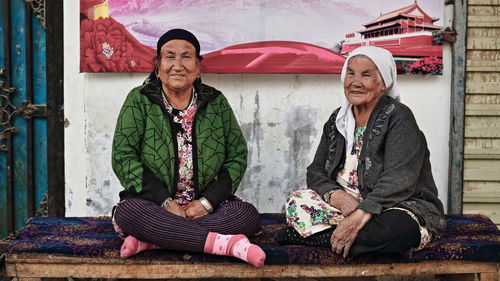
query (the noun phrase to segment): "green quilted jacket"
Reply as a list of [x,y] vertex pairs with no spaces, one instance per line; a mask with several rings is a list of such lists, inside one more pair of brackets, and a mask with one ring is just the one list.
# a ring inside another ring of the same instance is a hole
[[[173,121],[171,117],[166,111],[162,103],[161,81],[155,81],[135,88],[128,94],[118,118],[113,140],[112,165],[114,171],[124,188],[120,195],[121,200],[132,198],[140,198],[154,202],[159,205],[168,197],[174,197],[178,180],[178,160],[176,139],[172,133]],[[194,85],[197,96],[197,110],[193,126],[193,150],[194,186],[196,199],[204,197],[215,207],[226,200],[232,198],[244,174],[247,163],[247,145],[229,103],[221,92],[197,80]]]

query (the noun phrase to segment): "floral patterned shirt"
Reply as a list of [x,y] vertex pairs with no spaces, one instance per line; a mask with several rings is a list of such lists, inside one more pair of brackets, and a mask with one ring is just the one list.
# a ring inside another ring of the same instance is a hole
[[174,123],[176,123],[177,127],[173,129],[173,133],[176,134],[176,138],[178,147],[178,159],[179,175],[176,193],[174,199],[179,205],[183,206],[194,200],[195,197],[194,190],[193,159],[192,150],[192,126],[197,108],[196,99],[196,93],[193,93],[189,104],[187,108],[183,110],[178,110],[172,107],[164,93],[163,96],[163,103],[167,111],[173,119]]
[[348,193],[360,201],[363,199],[359,191],[358,186],[358,176],[357,172],[358,160],[360,156],[363,143],[363,137],[366,127],[357,127],[354,134],[354,138],[353,147],[351,153],[347,155],[344,167],[337,175],[336,180],[344,189]]

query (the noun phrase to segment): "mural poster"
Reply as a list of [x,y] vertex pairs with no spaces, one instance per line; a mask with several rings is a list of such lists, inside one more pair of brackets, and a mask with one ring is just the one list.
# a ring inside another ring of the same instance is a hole
[[192,32],[200,40],[201,52],[204,57],[202,71],[208,73],[339,73],[346,57],[351,51],[360,46],[378,46],[390,50],[397,61],[398,74],[442,74],[442,32],[443,4],[441,0],[260,0],[80,0],[80,72],[150,72],[155,64],[156,42],[163,33],[173,28],[183,28]]

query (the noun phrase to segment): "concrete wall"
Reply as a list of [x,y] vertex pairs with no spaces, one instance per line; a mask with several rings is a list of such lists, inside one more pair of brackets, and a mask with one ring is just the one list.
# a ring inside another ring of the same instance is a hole
[[[238,191],[238,195],[255,204],[260,212],[282,212],[285,197],[293,190],[305,185],[305,169],[310,162],[318,144],[322,126],[333,110],[343,102],[343,93],[339,75],[288,74],[276,75],[254,74],[250,75],[230,74],[201,74],[204,82],[222,90],[231,104],[243,130],[249,146],[249,165],[243,181]],[[65,109],[66,127],[65,132],[66,216],[79,216],[109,215],[111,208],[117,201],[121,187],[111,168],[110,159],[112,137],[117,115],[125,96],[133,87],[142,83],[147,74],[97,74],[79,73],[79,9],[77,1],[67,1],[64,8],[65,66]],[[451,68],[450,61],[450,48],[446,45],[444,53],[444,74],[440,76],[398,76],[403,102],[412,108],[420,127],[427,137],[435,179],[443,202],[446,206],[448,174],[448,147]],[[447,15],[451,15],[450,9],[445,9]],[[445,16],[445,26],[449,24]]]

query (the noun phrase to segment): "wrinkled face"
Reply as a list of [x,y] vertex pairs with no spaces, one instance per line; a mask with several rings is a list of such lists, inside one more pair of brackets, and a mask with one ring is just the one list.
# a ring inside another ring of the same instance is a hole
[[357,56],[350,59],[348,65],[344,82],[344,92],[346,97],[349,102],[356,106],[363,105],[370,106],[374,106],[385,92],[386,90],[383,80],[376,66],[369,58],[361,56]]
[[200,65],[196,55],[196,51],[194,46],[185,40],[171,40],[162,46],[161,51],[161,58],[159,58],[159,62],[158,73],[164,87],[168,91],[178,92],[188,90],[190,90],[200,71]]

